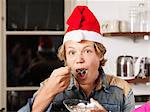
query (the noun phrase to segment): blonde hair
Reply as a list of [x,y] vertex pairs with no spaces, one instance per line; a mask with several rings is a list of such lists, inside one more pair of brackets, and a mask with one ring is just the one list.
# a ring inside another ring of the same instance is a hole
[[[104,66],[107,60],[104,58],[105,52],[106,54],[106,49],[103,45],[103,44],[95,42],[94,43],[94,47],[98,56],[101,58],[100,65]],[[59,48],[58,50],[58,54],[57,55],[58,57],[62,62],[63,60],[66,65],[66,58],[65,47],[63,43]]]

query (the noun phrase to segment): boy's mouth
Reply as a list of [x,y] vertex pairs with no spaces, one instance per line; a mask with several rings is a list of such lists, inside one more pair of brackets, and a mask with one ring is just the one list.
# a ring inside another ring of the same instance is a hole
[[76,71],[78,75],[82,78],[88,73],[88,70],[84,68],[80,69],[77,69]]

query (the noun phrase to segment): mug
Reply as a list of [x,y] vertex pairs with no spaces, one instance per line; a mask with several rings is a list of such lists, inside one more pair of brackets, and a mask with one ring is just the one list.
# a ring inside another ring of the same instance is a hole
[[128,29],[129,23],[126,21],[120,21],[119,24],[119,28],[120,32],[128,32],[130,30]]
[[115,32],[119,32],[119,21],[117,20],[111,20],[113,21],[107,20],[109,21],[103,21],[101,24],[101,31],[102,33]]

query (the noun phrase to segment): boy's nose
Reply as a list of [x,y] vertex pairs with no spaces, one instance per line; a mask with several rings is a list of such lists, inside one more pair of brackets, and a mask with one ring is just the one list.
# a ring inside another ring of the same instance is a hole
[[84,63],[85,60],[84,59],[82,54],[81,54],[76,58],[76,62],[77,64],[80,63]]

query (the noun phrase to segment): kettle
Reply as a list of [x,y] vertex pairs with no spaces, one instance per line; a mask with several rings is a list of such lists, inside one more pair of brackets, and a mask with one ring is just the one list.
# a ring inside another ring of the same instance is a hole
[[119,56],[117,59],[117,76],[124,79],[131,79],[135,78],[136,75],[137,77],[138,72],[139,74],[141,58],[131,56],[127,55],[125,56]]

